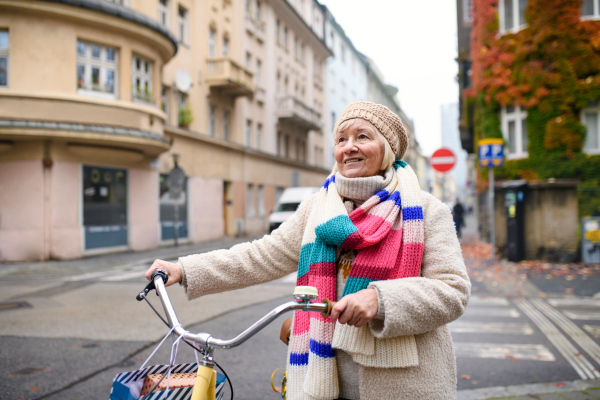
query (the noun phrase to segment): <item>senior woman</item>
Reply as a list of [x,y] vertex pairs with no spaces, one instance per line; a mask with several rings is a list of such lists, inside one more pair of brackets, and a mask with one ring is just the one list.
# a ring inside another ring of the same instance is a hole
[[446,324],[458,318],[464,311],[470,295],[470,285],[449,208],[431,195],[420,190],[417,178],[411,168],[401,160],[408,146],[408,137],[400,119],[385,106],[367,102],[354,102],[344,110],[334,128],[335,166],[319,192],[304,201],[292,217],[271,234],[253,242],[237,245],[229,249],[182,257],[177,264],[156,260],[146,275],[148,279],[153,269],[164,268],[169,272],[169,284],[181,282],[189,299],[213,293],[241,288],[274,280],[297,270],[298,284],[318,287],[319,299],[338,299],[330,318],[324,319],[317,313],[295,312],[287,363],[287,399],[454,399],[456,395],[456,365],[451,337]]

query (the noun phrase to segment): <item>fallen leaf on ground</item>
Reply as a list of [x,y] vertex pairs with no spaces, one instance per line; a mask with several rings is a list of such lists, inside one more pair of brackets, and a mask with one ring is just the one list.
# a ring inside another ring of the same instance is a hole
[[554,386],[559,387],[563,387],[566,385],[563,383],[555,383]]
[[469,379],[472,377],[469,375],[464,374],[460,376],[462,377],[460,378],[465,379]]
[[39,390],[39,387],[35,386],[33,388],[32,386],[29,390],[31,391],[35,391]]

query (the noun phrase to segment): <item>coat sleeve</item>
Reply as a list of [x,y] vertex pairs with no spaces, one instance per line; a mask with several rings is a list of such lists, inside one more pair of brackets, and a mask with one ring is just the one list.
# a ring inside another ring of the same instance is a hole
[[184,277],[182,284],[189,300],[205,295],[238,289],[274,280],[296,271],[300,252],[302,237],[314,197],[314,195],[302,202],[295,214],[269,235],[257,240],[236,245],[227,250],[219,250],[179,258]]
[[423,193],[424,223],[424,246],[421,277],[408,278],[370,283],[369,287],[374,287],[377,291],[379,302],[383,304],[385,311],[384,319],[374,319],[369,323],[371,330],[375,337],[381,338],[424,333],[455,320],[463,314],[469,299],[471,286],[449,208],[429,194]]

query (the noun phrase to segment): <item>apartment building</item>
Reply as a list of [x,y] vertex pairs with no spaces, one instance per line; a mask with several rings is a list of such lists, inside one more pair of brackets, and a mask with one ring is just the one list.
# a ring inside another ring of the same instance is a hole
[[[94,0],[7,0],[0,2],[0,260],[11,261],[75,258],[95,253],[146,249],[171,243],[176,228],[180,239],[195,242],[231,235],[266,232],[268,215],[278,194],[288,186],[320,185],[329,171],[324,160],[325,62],[331,54],[323,39],[323,14],[314,2],[274,0],[255,1],[137,0],[98,1]],[[183,195],[177,200],[170,199],[167,175],[176,161],[185,173]],[[177,203],[179,224],[175,224],[174,211]]]
[[367,100],[367,64],[362,55],[357,51],[352,42],[346,35],[343,29],[336,21],[333,15],[326,7],[322,5],[325,15],[325,39],[328,46],[333,51],[333,57],[329,58],[327,64],[327,78],[328,110],[326,118],[327,146],[328,144],[327,162],[332,168],[335,161],[333,153],[334,148],[333,137],[333,128],[338,118],[347,105],[355,101],[362,101]]

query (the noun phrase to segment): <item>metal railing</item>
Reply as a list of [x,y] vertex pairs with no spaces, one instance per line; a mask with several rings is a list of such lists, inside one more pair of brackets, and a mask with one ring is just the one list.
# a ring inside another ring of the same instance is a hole
[[316,127],[320,126],[320,113],[316,111],[294,96],[287,96],[276,99],[276,110],[281,118],[291,118],[295,117],[303,120]]

